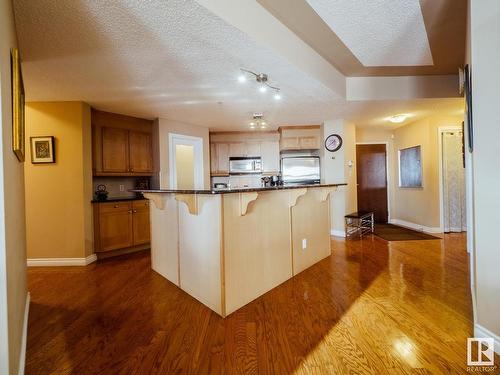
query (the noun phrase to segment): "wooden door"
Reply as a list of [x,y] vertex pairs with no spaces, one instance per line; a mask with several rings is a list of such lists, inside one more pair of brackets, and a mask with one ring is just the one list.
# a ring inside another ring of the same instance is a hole
[[261,145],[262,164],[263,172],[270,173],[278,173],[280,169],[279,162],[279,141],[263,141]]
[[356,145],[357,174],[357,191],[358,211],[374,211],[374,218],[376,222],[384,223],[388,222],[387,182],[387,176],[386,163],[387,157],[385,144],[371,144],[367,145]]
[[217,143],[217,158],[218,172],[221,173],[229,173],[229,145],[226,143]]
[[133,244],[138,245],[148,243],[150,242],[150,223],[149,204],[149,200],[139,200],[132,202],[133,218]]
[[129,150],[130,172],[135,173],[152,173],[153,169],[152,154],[152,143],[151,134],[142,132],[129,131]]
[[116,173],[129,171],[128,138],[128,130],[118,128],[102,127],[102,172],[114,172]]
[[99,233],[100,251],[109,251],[129,247],[133,245],[132,220],[132,212],[130,202],[123,202],[115,203],[112,202],[108,203],[99,203]]

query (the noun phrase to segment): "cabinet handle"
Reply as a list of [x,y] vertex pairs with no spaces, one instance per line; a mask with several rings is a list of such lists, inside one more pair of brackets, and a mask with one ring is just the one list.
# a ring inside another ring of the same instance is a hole
[[137,213],[137,209],[136,211],[134,208],[133,213]]
[[132,213],[132,210],[128,210],[128,213]]
[[114,208],[119,208],[119,205],[114,205]]

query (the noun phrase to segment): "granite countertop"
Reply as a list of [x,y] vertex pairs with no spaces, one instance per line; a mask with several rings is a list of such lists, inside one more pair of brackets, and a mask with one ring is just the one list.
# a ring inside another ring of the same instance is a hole
[[312,188],[346,186],[348,183],[339,183],[335,184],[322,184],[300,185],[289,185],[283,186],[248,188],[219,189],[197,189],[193,190],[173,189],[157,189],[141,190],[137,189],[129,190],[130,192],[141,193],[166,193],[189,194],[206,194],[210,195],[217,194],[227,194],[231,193],[252,192],[268,191],[287,190],[291,189]]
[[109,198],[105,200],[100,200],[94,199],[90,202],[93,203],[97,203],[116,202],[125,201],[140,200],[144,200],[145,198],[141,196],[132,196],[130,197],[109,197]]

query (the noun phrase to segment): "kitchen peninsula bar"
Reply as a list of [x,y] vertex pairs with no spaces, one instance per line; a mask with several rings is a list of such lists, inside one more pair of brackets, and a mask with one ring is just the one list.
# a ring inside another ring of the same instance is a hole
[[253,188],[230,190],[135,190],[154,203],[150,205],[151,225],[151,248],[152,268],[180,288],[223,317],[231,313],[324,258],[330,255],[330,194],[344,184],[317,185]]

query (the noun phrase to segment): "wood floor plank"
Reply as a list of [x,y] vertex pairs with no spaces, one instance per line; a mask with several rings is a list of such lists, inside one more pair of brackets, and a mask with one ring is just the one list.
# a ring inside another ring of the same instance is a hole
[[29,268],[28,275],[32,303],[30,308],[26,368],[26,374],[352,374],[429,374],[466,373],[466,339],[472,335],[472,313],[465,234],[451,234],[439,240],[389,242],[369,235],[362,240],[332,239],[332,255],[223,319],[150,269],[150,255],[145,252],[100,261],[87,267]]

